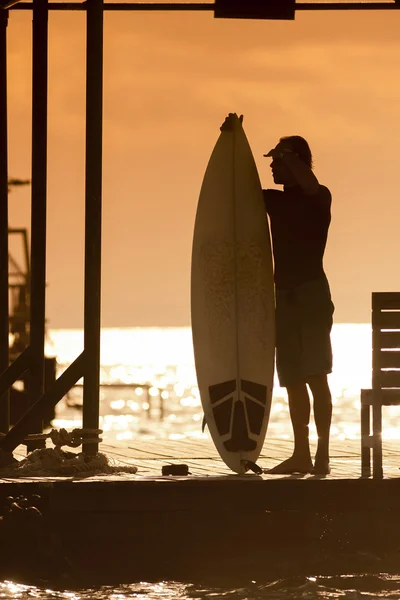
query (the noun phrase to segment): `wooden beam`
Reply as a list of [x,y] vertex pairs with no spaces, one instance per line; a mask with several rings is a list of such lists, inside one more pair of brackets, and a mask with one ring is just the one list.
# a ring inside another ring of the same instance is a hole
[[[33,0],[32,49],[32,169],[31,224],[31,255],[30,334],[31,356],[29,388],[31,396],[31,402],[35,402],[43,393],[44,389],[45,337],[45,299],[46,277],[46,231],[47,209],[47,109],[48,67],[48,13],[47,0]],[[33,428],[30,433],[42,432],[42,423],[40,419],[36,424],[31,423]]]
[[[294,11],[373,11],[396,10],[400,10],[400,0],[384,2],[326,2],[312,3],[304,2],[296,3]],[[209,3],[167,3],[163,4],[159,3],[143,3],[119,2],[113,3],[109,2],[104,4],[104,11],[199,11],[215,11],[215,4]],[[49,2],[48,6],[49,10],[54,10],[81,11],[87,9],[87,2]],[[12,4],[2,4],[0,0],[0,7],[10,6],[14,10],[32,10],[32,2],[21,2],[15,3],[11,0]]]
[[[8,281],[9,277],[8,258],[8,145],[7,116],[7,33],[8,11],[2,10],[0,14],[0,373],[8,368],[9,360],[9,298]],[[6,433],[9,428],[10,415],[9,406],[9,393],[7,388],[0,396],[0,432]]]
[[[87,362],[84,379],[83,398],[83,428],[98,429],[99,421],[100,340],[101,312],[101,233],[102,213],[102,151],[103,73],[103,0],[87,0],[87,37],[86,108],[86,166],[85,189],[85,278],[84,301],[84,348],[87,358]],[[94,455],[98,452],[98,443],[93,444],[84,444],[83,449],[87,454]]]
[[295,16],[295,0],[215,0],[215,18],[257,19],[278,20],[294,20]]
[[2,372],[0,376],[0,397],[11,387],[30,366],[31,352],[31,348],[28,346],[12,363],[7,369]]
[[70,365],[47,391],[35,402],[7,434],[2,438],[0,438],[0,447],[6,452],[13,452],[17,446],[21,444],[26,436],[31,432],[32,425],[42,418],[43,412],[55,406],[67,393],[76,382],[84,375],[85,369],[85,354],[83,351],[74,362]]

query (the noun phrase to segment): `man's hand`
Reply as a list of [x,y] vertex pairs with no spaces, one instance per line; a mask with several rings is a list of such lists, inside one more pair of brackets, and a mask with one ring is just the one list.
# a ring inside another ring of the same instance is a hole
[[278,163],[282,163],[289,172],[295,181],[303,190],[308,195],[315,195],[319,190],[319,184],[318,180],[313,172],[311,167],[299,157],[298,153],[294,152],[289,148],[284,147],[282,144],[279,144],[263,156],[270,157]]
[[239,120],[241,125],[243,121],[243,116],[242,114],[239,118],[236,113],[229,113],[224,122],[221,126],[220,129],[222,131],[233,131],[236,123],[238,119]]

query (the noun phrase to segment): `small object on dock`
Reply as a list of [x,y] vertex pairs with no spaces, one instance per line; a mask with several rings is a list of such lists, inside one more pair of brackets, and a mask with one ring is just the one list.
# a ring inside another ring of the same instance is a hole
[[242,460],[243,464],[246,469],[251,471],[258,475],[260,475],[264,473],[264,469],[263,469],[258,465],[254,462],[249,460]]
[[162,466],[162,475],[174,475],[183,476],[190,475],[189,469],[188,465],[184,464],[169,464],[171,465],[166,465]]

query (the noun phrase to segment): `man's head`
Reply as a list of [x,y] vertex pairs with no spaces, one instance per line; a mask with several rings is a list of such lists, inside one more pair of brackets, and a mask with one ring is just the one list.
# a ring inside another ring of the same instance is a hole
[[282,137],[276,147],[272,149],[269,153],[264,156],[273,158],[270,165],[274,181],[277,184],[288,185],[294,185],[295,182],[292,174],[289,168],[282,159],[282,154],[286,152],[294,153],[312,169],[312,156],[310,148],[306,140],[300,136],[288,136],[286,137]]

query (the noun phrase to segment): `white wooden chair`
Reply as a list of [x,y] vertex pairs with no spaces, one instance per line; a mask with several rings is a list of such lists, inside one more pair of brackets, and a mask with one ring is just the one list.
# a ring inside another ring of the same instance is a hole
[[372,292],[372,389],[361,390],[361,466],[362,476],[367,477],[371,476],[371,448],[373,459],[373,478],[383,478],[382,457],[382,406],[400,405],[400,292]]

